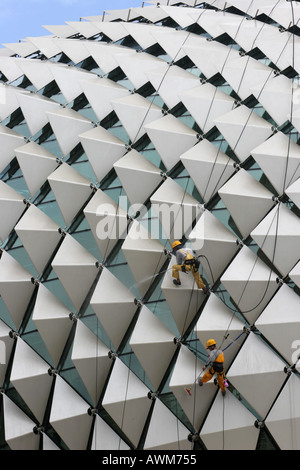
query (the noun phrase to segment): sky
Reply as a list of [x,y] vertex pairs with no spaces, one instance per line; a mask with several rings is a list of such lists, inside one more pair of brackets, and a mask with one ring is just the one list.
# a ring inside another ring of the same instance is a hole
[[[142,6],[143,0],[0,0],[0,47],[6,43],[14,43],[27,37],[32,37],[52,34],[44,28],[43,25],[61,25],[68,21],[79,21],[81,17],[89,16],[102,15],[103,11],[130,8]],[[150,6],[146,2],[145,6]]]

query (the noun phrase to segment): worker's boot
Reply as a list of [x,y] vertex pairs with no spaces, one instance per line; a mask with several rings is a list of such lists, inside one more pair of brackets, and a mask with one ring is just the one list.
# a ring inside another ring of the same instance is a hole
[[174,278],[173,282],[176,286],[180,286],[181,284],[181,282],[179,280],[175,279]]

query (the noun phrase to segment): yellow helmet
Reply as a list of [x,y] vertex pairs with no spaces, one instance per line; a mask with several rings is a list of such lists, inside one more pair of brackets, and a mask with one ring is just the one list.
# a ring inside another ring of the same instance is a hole
[[210,339],[207,341],[206,348],[207,349],[211,346],[216,345],[216,341],[214,339]]
[[182,243],[181,242],[177,240],[178,241],[174,241],[172,245],[172,249],[173,249],[177,246],[181,245]]

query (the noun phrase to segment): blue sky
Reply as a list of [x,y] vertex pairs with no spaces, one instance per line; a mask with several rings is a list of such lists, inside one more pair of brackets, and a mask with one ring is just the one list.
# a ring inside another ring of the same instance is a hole
[[21,39],[32,36],[39,36],[51,34],[41,25],[56,25],[65,24],[66,21],[79,21],[80,17],[98,15],[102,15],[103,11],[115,9],[142,6],[142,0],[0,0],[0,48],[2,44],[17,42]]

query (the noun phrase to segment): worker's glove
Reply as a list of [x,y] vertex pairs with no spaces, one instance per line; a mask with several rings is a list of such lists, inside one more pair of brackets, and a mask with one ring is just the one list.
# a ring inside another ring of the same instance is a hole
[[186,269],[185,265],[182,265],[181,267],[181,271],[185,273],[186,273]]

